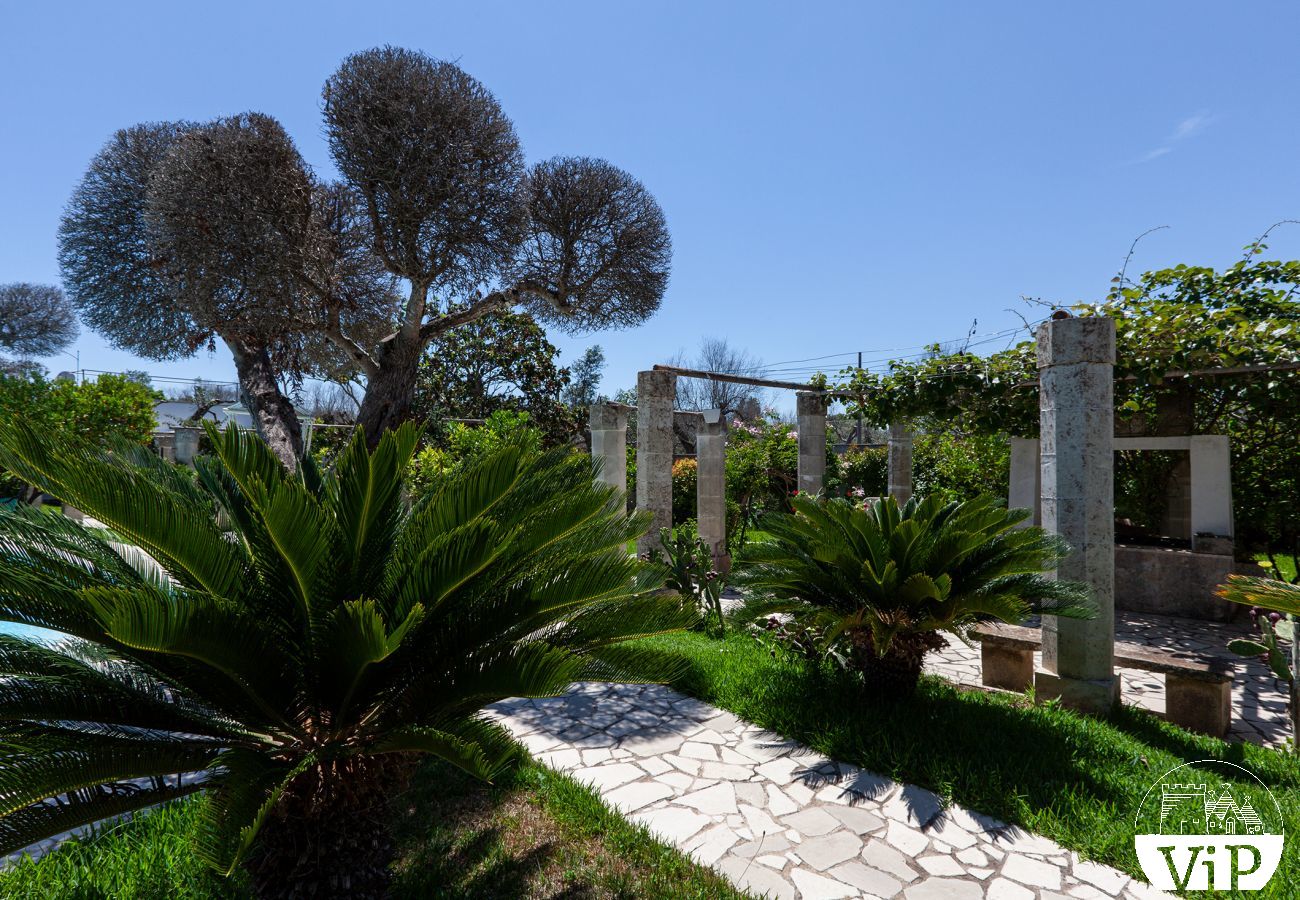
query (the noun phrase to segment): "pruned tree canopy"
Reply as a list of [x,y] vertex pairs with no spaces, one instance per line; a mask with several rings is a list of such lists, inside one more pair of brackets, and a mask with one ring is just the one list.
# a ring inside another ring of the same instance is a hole
[[517,188],[524,171],[523,155],[512,124],[488,89],[452,63],[433,60],[419,52],[385,46],[348,57],[323,88],[323,110],[331,154],[341,174],[364,199],[373,229],[375,249],[391,272],[417,285],[463,294],[499,276],[522,237],[523,214]]
[[488,89],[455,65],[404,48],[382,47],[349,56],[323,88],[326,133],[342,182],[324,183],[307,166],[282,126],[269,116],[248,112],[204,125],[154,124],[120,131],[93,162],[65,217],[60,246],[65,278],[91,324],[120,346],[158,358],[186,355],[217,333],[228,343],[257,339],[281,372],[357,373],[368,382],[359,417],[371,441],[409,415],[419,361],[427,344],[441,334],[492,313],[518,307],[572,332],[638,324],[657,310],[667,284],[671,247],[663,213],[641,183],[605,161],[579,157],[556,158],[527,169],[512,124]]
[[184,358],[209,341],[213,333],[196,322],[192,307],[177,295],[146,221],[150,175],[177,138],[193,127],[191,123],[157,122],[139,124],[116,132],[94,158],[67,205],[59,230],[59,261],[65,287],[86,323],[116,347],[154,360]]
[[48,356],[61,351],[75,340],[78,332],[77,319],[72,305],[58,287],[21,282],[0,285],[0,351],[12,352],[22,357],[39,357]]

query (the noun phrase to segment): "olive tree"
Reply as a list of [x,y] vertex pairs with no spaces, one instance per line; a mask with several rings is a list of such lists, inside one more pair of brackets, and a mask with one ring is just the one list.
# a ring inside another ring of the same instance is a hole
[[353,354],[369,382],[359,416],[371,441],[407,416],[421,350],[436,336],[491,312],[520,306],[540,320],[574,331],[635,325],[655,312],[666,288],[671,250],[663,214],[653,197],[631,176],[603,160],[564,156],[526,168],[514,128],[493,95],[456,65],[404,49],[384,47],[349,56],[324,86],[324,114],[331,153],[340,172],[361,198],[373,236],[373,248],[387,270],[408,288],[390,333],[363,356]]
[[[203,125],[140,126],[120,133],[92,165],[64,220],[64,275],[92,325],[130,349],[182,355],[220,336],[235,354],[243,389],[264,433],[283,460],[300,451],[290,407],[275,378],[325,372],[334,380],[354,373],[367,383],[358,416],[369,442],[410,415],[420,358],[434,338],[492,313],[514,308],[573,331],[634,325],[656,311],[666,287],[671,250],[663,214],[652,196],[633,177],[602,160],[566,156],[527,167],[512,125],[491,93],[457,66],[408,50],[386,47],[351,55],[323,89],[326,132],[341,181],[325,182],[308,167],[282,127],[268,115],[246,114]],[[123,247],[96,230],[100,218],[123,230]]]
[[[204,127],[184,122],[144,123],[118,131],[93,159],[66,208],[59,231],[59,257],[64,283],[86,322],[118,348],[155,360],[186,358],[221,338],[230,349],[239,376],[242,397],[258,429],[282,460],[291,464],[301,450],[300,430],[292,405],[280,390],[277,378],[292,344],[280,339],[254,314],[260,306],[254,295],[266,285],[246,278],[255,261],[229,251],[227,234],[209,231],[214,261],[204,270],[183,253],[194,248],[158,231],[158,225],[182,214],[177,199],[167,195],[165,170],[187,164],[205,151],[216,153],[223,135],[245,130],[220,122]],[[253,126],[252,117],[244,117],[243,125]]]
[[58,287],[28,283],[0,284],[0,350],[14,353],[21,357],[41,357],[60,352],[74,341],[78,332],[75,309]]

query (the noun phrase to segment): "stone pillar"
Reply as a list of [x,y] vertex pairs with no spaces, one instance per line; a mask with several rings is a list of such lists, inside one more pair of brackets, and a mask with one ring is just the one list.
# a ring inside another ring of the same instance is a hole
[[199,428],[178,426],[174,428],[174,461],[179,464],[193,466],[193,461],[198,453],[200,437],[202,432]]
[[796,396],[798,447],[798,469],[797,488],[800,494],[817,495],[823,490],[827,447],[826,440],[826,422],[827,400],[823,392],[799,391]]
[[626,479],[627,414],[623,408],[606,403],[596,403],[591,406],[589,412],[589,422],[591,437],[591,453],[596,482],[615,488],[625,496],[627,488]]
[[1231,538],[1234,534],[1233,510],[1231,484],[1231,458],[1229,437],[1216,435],[1190,436],[1189,447],[1191,494],[1191,535],[1209,534]]
[[1032,511],[1031,517],[1022,522],[1020,527],[1028,527],[1032,525],[1041,525],[1040,497],[1041,493],[1041,469],[1039,457],[1039,441],[1035,439],[1010,438],[1010,473],[1008,503],[1008,509],[1024,508]]
[[1042,627],[1042,667],[1035,676],[1037,698],[1045,700],[1057,697],[1068,707],[1096,713],[1109,712],[1119,700],[1119,681],[1114,672],[1114,517],[1113,452],[1114,432],[1113,367],[1115,356],[1115,324],[1109,317],[1051,319],[1040,326],[1036,340],[1040,388],[1042,527],[1063,537],[1073,549],[1056,571],[1056,577],[1086,583],[1097,610],[1096,618],[1086,620],[1044,616]]
[[720,409],[702,412],[702,421],[697,432],[697,524],[699,536],[711,550],[714,568],[722,573],[728,570],[730,561],[727,554],[725,468],[726,422]]
[[638,373],[637,392],[637,453],[636,508],[653,513],[649,530],[637,541],[637,552],[659,556],[661,549],[659,529],[672,527],[672,488],[671,471],[673,460],[673,406],[675,397],[676,377],[668,372],[649,370]]
[[912,497],[913,453],[913,436],[903,422],[890,423],[888,434],[888,495],[894,498],[901,507]]

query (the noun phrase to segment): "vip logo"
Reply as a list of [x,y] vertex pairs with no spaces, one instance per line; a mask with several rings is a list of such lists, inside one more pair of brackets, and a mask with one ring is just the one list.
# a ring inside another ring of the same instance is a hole
[[[1140,863],[1151,885],[1163,890],[1259,890],[1266,886],[1280,863],[1284,841],[1281,810],[1272,794],[1252,773],[1232,763],[1208,760],[1176,766],[1153,785],[1144,798],[1135,825],[1135,844]],[[1241,783],[1243,774],[1252,784],[1249,790],[1224,786],[1214,775]]]

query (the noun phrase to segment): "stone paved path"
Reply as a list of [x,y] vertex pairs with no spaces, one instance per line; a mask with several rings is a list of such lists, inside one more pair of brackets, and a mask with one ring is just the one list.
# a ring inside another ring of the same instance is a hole
[[[1250,634],[1249,622],[1222,624],[1117,611],[1116,640],[1141,644],[1151,648],[1200,655],[1210,654],[1233,660],[1236,673],[1232,690],[1233,726],[1228,738],[1271,746],[1280,746],[1290,734],[1287,713],[1287,694],[1262,661],[1234,656],[1225,648],[1229,640]],[[979,646],[968,647],[951,638],[949,647],[927,657],[926,670],[960,684],[981,685]],[[1161,713],[1166,709],[1163,677],[1149,672],[1119,668],[1124,702]],[[1035,663],[1041,663],[1041,654],[1035,653]]]
[[807,900],[870,898],[909,900],[1106,900],[1145,900],[1169,897],[1113,869],[1084,861],[1049,840],[960,807],[942,808],[936,795],[821,756],[721,710],[663,687],[587,684],[554,699],[505,701],[492,710],[539,760],[597,788],[605,801],[753,894]]

